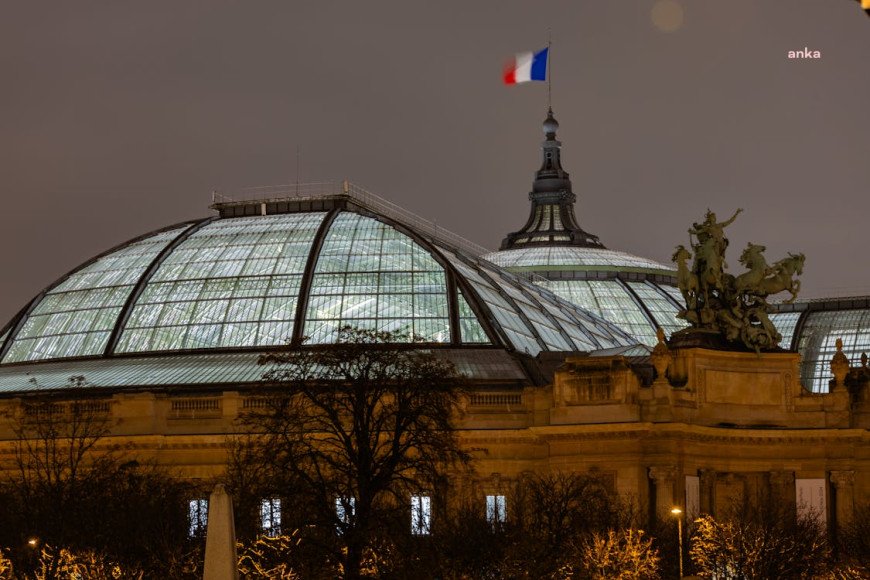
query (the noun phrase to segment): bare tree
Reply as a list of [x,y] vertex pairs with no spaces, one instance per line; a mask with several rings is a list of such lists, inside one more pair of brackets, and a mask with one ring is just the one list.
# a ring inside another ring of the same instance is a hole
[[[242,424],[250,435],[237,440],[230,471],[230,486],[238,494],[251,496],[239,482],[245,481],[260,494],[275,493],[288,498],[296,507],[289,510],[300,527],[318,526],[320,540],[325,547],[333,539],[331,561],[337,564],[346,578],[359,578],[362,563],[383,531],[395,525],[398,509],[407,514],[410,494],[434,494],[448,469],[467,465],[467,456],[461,449],[454,429],[464,391],[452,363],[423,349],[403,334],[346,328],[340,329],[338,343],[325,348],[297,348],[264,355],[259,361],[269,369],[264,376],[267,386],[261,408],[243,417]],[[250,513],[253,501],[242,498],[242,511]]]
[[246,580],[251,579],[267,578],[271,580],[297,580],[301,577],[294,571],[290,562],[299,543],[298,535],[295,531],[292,535],[264,536],[259,536],[247,543],[239,543],[238,569],[241,578]]
[[553,574],[572,560],[579,542],[590,537],[592,533],[632,527],[636,524],[636,514],[633,505],[619,497],[612,488],[611,482],[602,473],[555,472],[547,474],[526,476],[518,482],[509,501],[509,531],[515,537],[514,547],[509,551],[508,560],[516,560],[516,569],[529,568],[532,577],[543,577]]
[[6,472],[2,482],[7,518],[17,523],[16,538],[4,538],[18,546],[31,536],[58,545],[65,545],[80,538],[82,521],[93,508],[91,500],[96,488],[102,485],[113,456],[112,449],[96,450],[96,445],[108,432],[108,421],[100,406],[84,397],[87,384],[82,376],[72,376],[66,395],[75,402],[39,395],[24,400],[11,424],[15,437],[12,448],[13,465]]
[[[12,444],[12,460],[0,474],[0,544],[10,548],[9,556],[18,571],[50,577],[61,575],[60,566],[70,558],[40,558],[43,545],[58,554],[90,554],[85,560],[118,562],[128,570],[149,566],[158,577],[178,551],[186,548],[186,514],[184,501],[190,494],[190,485],[148,464],[141,464],[108,441],[110,425],[109,402],[91,397],[93,391],[83,377],[73,376],[62,393],[34,395],[24,400],[11,422],[15,438]],[[84,567],[84,559],[75,563]]]
[[463,501],[453,501],[432,538],[431,553],[425,554],[419,547],[415,553],[422,560],[408,577],[438,577],[448,579],[481,578],[560,578],[581,577],[582,549],[595,534],[606,536],[609,530],[633,530],[639,518],[632,502],[618,496],[613,488],[613,480],[606,475],[594,472],[579,473],[557,472],[549,474],[531,474],[505,485],[506,517],[505,521],[495,521],[485,512],[483,498],[472,493]]
[[759,505],[747,503],[736,504],[728,515],[719,519],[707,515],[697,519],[691,539],[690,555],[700,576],[739,579],[779,579],[819,577],[828,572],[831,562],[831,553],[826,534],[820,519],[811,514],[794,517],[794,507],[770,500]]
[[864,574],[864,577],[870,577],[870,502],[856,506],[853,517],[839,529],[839,555],[845,564]]
[[588,578],[592,580],[651,580],[659,578],[659,552],[654,548],[652,539],[645,535],[644,530],[625,529],[623,530],[610,530],[605,533],[595,532],[578,547],[576,563],[566,568],[566,578]]

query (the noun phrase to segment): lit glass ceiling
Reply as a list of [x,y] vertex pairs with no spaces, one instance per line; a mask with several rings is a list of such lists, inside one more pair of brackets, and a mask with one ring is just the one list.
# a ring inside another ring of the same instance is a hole
[[461,290],[457,290],[458,300],[458,309],[461,337],[461,341],[465,343],[484,343],[488,342],[488,338],[477,317],[474,313],[470,305],[465,298]]
[[135,304],[116,350],[122,353],[204,348],[241,347],[282,344],[291,338],[301,280],[309,253],[317,231],[326,213],[313,213],[266,216],[256,219],[218,220],[207,225],[182,242],[162,263]]
[[843,342],[843,351],[853,366],[859,365],[862,352],[870,355],[870,309],[855,310],[821,311],[807,313],[798,340],[798,351],[802,354],[801,367],[801,375],[804,386],[815,392],[828,392],[831,378],[830,362],[836,351],[835,343],[839,337]]
[[534,356],[542,350],[566,350],[566,345],[573,344],[576,350],[585,351],[607,348],[603,345],[619,341],[636,342],[631,336],[602,318],[598,317],[543,289],[494,266],[485,260],[475,260],[466,256],[462,258],[443,247],[442,252],[482,299],[498,322],[499,326],[517,350]]
[[[650,274],[671,277],[675,274],[669,267],[657,262],[622,252],[598,248],[562,246],[511,249],[484,255],[485,259],[510,271],[535,273],[539,276],[532,282],[551,291],[558,296],[615,324],[644,344],[654,346],[657,342],[656,331],[660,326],[668,335],[687,326],[686,321],[676,318],[682,298],[677,288],[643,279]],[[634,276],[636,281],[623,281],[619,276]],[[599,278],[604,271],[608,276]]]
[[46,293],[27,317],[4,357],[2,362],[17,362],[102,354],[119,316],[136,283],[159,253],[186,228],[182,227],[163,232],[129,244],[94,261],[70,275]]
[[315,343],[336,342],[339,328],[346,325],[418,336],[428,342],[445,343],[451,340],[448,310],[448,293],[445,271],[428,252],[411,239],[385,223],[355,213],[342,213],[335,220],[324,240],[313,275],[304,333]]
[[801,312],[785,312],[781,313],[773,313],[768,316],[782,336],[780,347],[786,349],[790,349],[796,326],[801,316]]
[[551,247],[538,247],[522,248],[490,253],[483,257],[499,266],[509,269],[544,270],[572,270],[595,269],[638,271],[647,271],[671,276],[676,275],[673,268],[655,261],[618,251],[598,248],[563,246],[553,246]]
[[[634,344],[634,340],[618,328],[484,261],[418,242],[387,222],[350,211],[313,212],[217,219],[159,233],[129,244],[90,263],[53,287],[24,319],[3,354],[2,363],[151,352],[249,348],[280,345],[307,335],[310,343],[333,343],[341,325],[410,332],[428,342],[448,344],[497,344],[533,355],[543,350],[584,351]],[[161,252],[177,239],[170,251]]]
[[680,310],[674,311],[674,300],[678,304],[682,304],[682,297],[677,288],[647,282],[625,282],[640,300],[646,309],[653,317],[657,325],[663,328],[667,335],[687,327],[688,323],[682,319],[676,318],[676,313]]

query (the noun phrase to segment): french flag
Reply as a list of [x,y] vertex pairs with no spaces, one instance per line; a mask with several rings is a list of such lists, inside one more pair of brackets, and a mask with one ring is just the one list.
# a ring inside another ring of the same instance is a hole
[[549,47],[536,52],[527,52],[517,54],[514,61],[506,66],[503,79],[505,84],[509,85],[533,81],[546,81],[547,63]]

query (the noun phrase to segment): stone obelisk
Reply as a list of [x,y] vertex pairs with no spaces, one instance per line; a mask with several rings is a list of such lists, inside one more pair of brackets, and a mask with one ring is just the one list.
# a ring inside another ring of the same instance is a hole
[[222,484],[217,484],[211,494],[209,501],[204,572],[204,580],[238,580],[237,555],[233,511],[231,498]]

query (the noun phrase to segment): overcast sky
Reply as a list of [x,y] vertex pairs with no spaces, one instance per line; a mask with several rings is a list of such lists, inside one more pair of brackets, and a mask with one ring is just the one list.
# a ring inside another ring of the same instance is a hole
[[[539,165],[541,124],[546,112],[546,86],[540,83],[509,87],[501,85],[502,66],[515,52],[543,48],[551,28],[553,97],[565,167],[572,175],[581,225],[611,247],[667,262],[675,244],[687,242],[687,228],[710,207],[726,218],[738,206],[746,210],[728,231],[735,254],[749,241],[765,244],[770,262],[793,250],[805,252],[804,297],[870,293],[870,271],[865,265],[870,196],[870,21],[853,0],[600,0],[572,1],[220,2],[46,2],[6,0],[0,20],[0,250],[0,327],[40,290],[93,255],[137,235],[184,219],[208,216],[211,190],[346,178],[484,246],[496,248],[505,233],[518,229],[526,219],[532,175]],[[820,50],[820,60],[789,60],[788,50]],[[301,149],[301,176],[296,176],[297,149]]]

